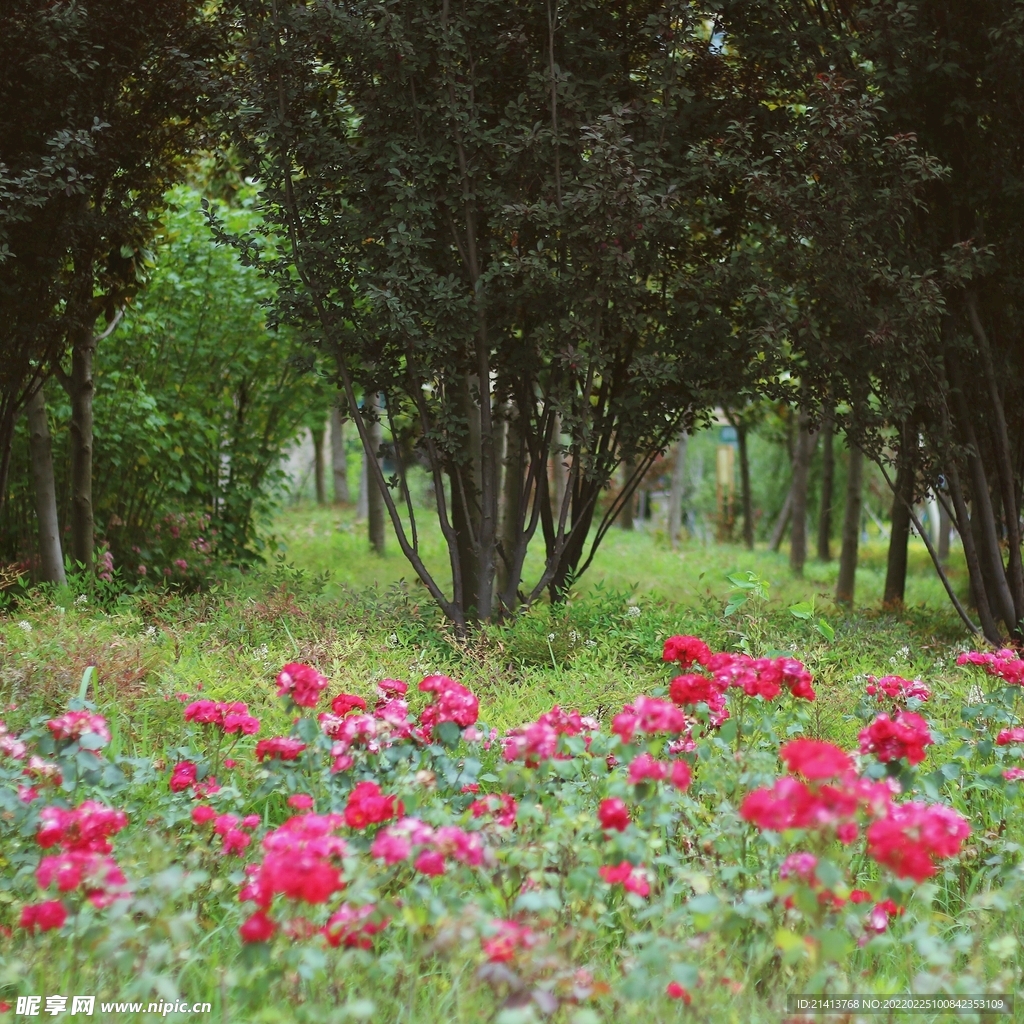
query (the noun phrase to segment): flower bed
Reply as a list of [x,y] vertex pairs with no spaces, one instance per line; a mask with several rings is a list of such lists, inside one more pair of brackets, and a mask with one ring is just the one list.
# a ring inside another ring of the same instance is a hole
[[[863,725],[855,751],[812,736],[815,681],[797,659],[714,652],[696,637],[672,637],[665,643],[666,685],[602,721],[557,707],[503,736],[480,722],[477,696],[448,676],[427,676],[412,693],[401,680],[382,680],[373,706],[357,694],[331,694],[329,681],[309,665],[287,664],[276,680],[293,725],[288,735],[260,737],[261,722],[241,702],[189,701],[182,717],[188,740],[161,769],[150,759],[105,756],[112,735],[103,716],[81,698],[61,717],[38,721],[18,737],[0,727],[4,843],[12,917],[6,940],[27,956],[52,933],[74,938],[78,956],[138,946],[149,928],[174,934],[160,900],[189,917],[190,944],[217,936],[220,960],[236,963],[231,999],[261,999],[254,977],[290,979],[289,996],[303,1002],[318,984],[332,985],[338,1001],[393,985],[397,960],[458,974],[478,1004],[511,1020],[564,1014],[581,1022],[655,999],[691,1013],[745,992],[873,991],[892,976],[891,957],[900,944],[914,944],[919,986],[936,991],[1008,991],[1017,981],[995,911],[1020,897],[1019,847],[1004,837],[1007,816],[1019,808],[1024,736],[1017,713],[1024,665],[1011,651],[963,656],[996,684],[955,737],[940,736],[924,715],[931,693],[920,680],[871,679],[856,713]],[[140,827],[171,845],[171,861],[155,871],[128,836]],[[181,956],[197,978],[202,959]],[[177,892],[160,886],[172,870]]]

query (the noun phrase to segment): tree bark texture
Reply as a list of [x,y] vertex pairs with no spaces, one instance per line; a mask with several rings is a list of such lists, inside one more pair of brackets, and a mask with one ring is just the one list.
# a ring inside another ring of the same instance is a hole
[[[381,490],[372,475],[367,472],[367,516],[369,545],[373,552],[382,557],[385,553],[385,503]],[[371,447],[374,456],[380,465],[379,449],[382,441],[382,429],[379,415],[381,407],[379,395],[373,395],[369,400],[372,409],[375,414],[373,420],[368,425]]]
[[939,503],[938,524],[938,541],[937,546],[938,556],[941,562],[945,563],[948,559],[950,547],[950,542],[951,520],[944,503]]
[[783,505],[777,517],[769,539],[769,549],[774,552],[778,552],[792,515],[793,491],[791,486],[788,492]]
[[[980,589],[984,589],[992,618],[1001,618],[1011,634],[1019,637],[1018,616],[1003,560],[992,495],[972,414],[972,407],[967,399],[961,368],[953,348],[949,347],[946,352],[946,367],[957,411],[956,424],[966,448],[967,478],[970,494],[971,511],[969,528],[964,527],[966,520],[957,508],[958,527],[967,553],[968,533],[975,551],[977,575],[971,572],[976,600],[980,601]],[[983,630],[989,636],[980,603],[978,608]],[[960,491],[966,507],[966,496],[961,482]]]
[[331,410],[330,427],[331,455],[334,504],[338,505],[350,503],[350,493],[348,483],[348,471],[345,432],[345,421],[341,411],[340,405],[334,405]]
[[834,420],[828,415],[822,426],[822,469],[821,496],[818,527],[817,550],[818,559],[824,562],[831,561],[831,546],[832,512],[834,481]]
[[744,543],[748,550],[753,550],[754,544],[754,531],[749,457],[747,439],[748,430],[745,424],[741,423],[736,426],[741,484],[741,499],[743,515],[743,537]]
[[668,530],[670,543],[673,549],[677,548],[682,522],[682,508],[684,496],[688,435],[683,430],[677,443],[670,490],[668,516]]
[[916,430],[908,426],[902,432],[902,436],[891,513],[891,529],[887,560],[887,570],[883,598],[883,606],[896,609],[904,605],[908,559],[908,546],[911,522],[909,505],[913,502],[915,481],[914,450],[912,446],[916,440]]
[[[634,492],[625,503],[619,515],[619,525],[624,530],[634,530],[636,496]],[[636,463],[631,459],[624,459],[622,465],[623,487],[627,486],[636,469]]]
[[1001,640],[998,628],[992,610],[984,580],[974,536],[974,531],[967,509],[966,502],[958,471],[955,462],[951,461],[948,468],[947,479],[957,521],[957,526],[962,542],[970,580],[972,593],[982,631],[987,639],[994,644],[999,645]]
[[323,427],[311,429],[312,440],[314,451],[314,476],[316,500],[318,505],[323,505],[327,504],[326,493],[325,464],[324,449],[325,431]]
[[71,418],[70,425],[71,487],[71,558],[90,573],[94,567],[94,546],[95,528],[92,495],[93,441],[93,400],[94,396],[93,363],[97,340],[90,327],[77,330],[72,347],[72,368],[70,379]]
[[979,315],[976,296],[968,291],[966,298],[968,317],[982,357],[982,365],[987,386],[991,416],[991,432],[995,452],[997,493],[1001,499],[1004,511],[1003,519],[1008,547],[1008,561],[1006,574],[1014,608],[1014,629],[1024,616],[1024,567],[1022,563],[1019,518],[1020,491],[1015,473],[1003,400],[998,383],[990,344]]
[[39,577],[41,581],[64,584],[66,580],[61,544],[56,499],[51,442],[45,398],[43,390],[40,386],[27,404],[31,462],[36,512],[39,526],[40,568]]
[[525,466],[523,442],[514,405],[510,405],[507,410],[507,421],[505,437],[505,456],[502,483],[502,495],[499,533],[501,549],[497,565],[497,574],[500,611],[505,614],[515,611],[520,571],[516,565],[516,552],[521,526],[522,511],[521,500]]
[[849,456],[846,493],[839,572],[836,590],[836,603],[853,606],[855,590],[855,575],[857,566],[862,506],[862,489],[863,455],[860,449],[851,444]]
[[364,450],[361,460],[359,492],[358,493],[356,507],[356,519],[359,521],[366,520],[368,513],[368,491],[372,479],[369,471],[367,455]]
[[807,552],[807,504],[809,467],[816,439],[814,433],[809,430],[807,415],[802,409],[798,416],[798,431],[793,464],[791,545],[790,554],[790,568],[798,576],[802,576]]

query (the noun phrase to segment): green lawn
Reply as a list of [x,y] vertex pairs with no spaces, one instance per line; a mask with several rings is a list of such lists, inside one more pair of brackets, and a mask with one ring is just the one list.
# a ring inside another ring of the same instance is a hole
[[[682,607],[697,604],[709,595],[724,601],[730,585],[725,576],[750,569],[770,582],[772,601],[787,605],[813,598],[831,610],[839,559],[826,563],[809,560],[802,580],[794,578],[788,566],[788,551],[770,552],[762,545],[751,551],[738,544],[703,544],[695,540],[684,541],[674,552],[661,534],[613,528],[607,535],[579,588],[585,593],[599,584],[621,590],[636,587],[638,595],[650,594]],[[285,560],[311,573],[330,572],[332,582],[350,587],[385,586],[404,579],[415,586],[416,577],[390,530],[384,557],[369,552],[365,523],[357,522],[351,509],[305,504],[287,508],[272,525]],[[909,608],[930,610],[940,620],[954,615],[923,543],[915,538],[910,545],[906,601]],[[887,544],[879,538],[862,544],[856,582],[857,605],[868,607],[879,605],[884,587]],[[446,551],[435,521],[425,517],[419,526],[424,561],[440,581],[449,582]],[[966,590],[966,574],[958,548],[950,559],[950,576],[960,591]],[[527,583],[537,578],[542,568],[542,544],[538,542],[529,556],[525,576]]]

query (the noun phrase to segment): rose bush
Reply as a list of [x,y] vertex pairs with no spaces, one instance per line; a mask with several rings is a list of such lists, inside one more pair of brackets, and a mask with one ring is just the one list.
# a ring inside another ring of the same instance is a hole
[[[262,724],[243,702],[191,701],[181,716],[189,739],[163,761],[105,755],[112,730],[84,695],[61,717],[38,720],[16,737],[0,723],[4,854],[9,865],[8,942],[20,950],[59,934],[97,952],[119,950],[125,964],[148,963],[154,935],[166,935],[165,973],[181,962],[200,971],[202,944],[216,934],[231,999],[256,1006],[271,984],[291,985],[298,1001],[317,984],[333,986],[339,1001],[403,985],[410,973],[460,975],[479,1004],[511,1021],[557,1016],[585,1022],[664,999],[664,1014],[714,1013],[725,993],[783,982],[788,991],[864,991],[885,983],[886,965],[896,949],[914,945],[923,985],[937,991],[1010,991],[1017,977],[1002,956],[987,968],[984,918],[1023,896],[1018,845],[1002,840],[998,823],[1019,810],[1024,730],[1017,715],[1024,665],[1011,651],[962,658],[999,682],[981,705],[972,705],[957,736],[944,736],[927,721],[928,686],[893,676],[870,680],[851,720],[860,719],[858,742],[838,743],[813,735],[816,689],[810,673],[796,658],[713,651],[696,637],[670,637],[663,656],[684,671],[602,719],[557,707],[501,736],[481,722],[477,695],[446,675],[429,675],[415,689],[384,679],[373,704],[356,694],[332,693],[328,679],[310,666],[291,663],[276,678],[290,732],[256,740]],[[159,837],[168,856],[154,864],[152,847],[121,845],[134,826]]]

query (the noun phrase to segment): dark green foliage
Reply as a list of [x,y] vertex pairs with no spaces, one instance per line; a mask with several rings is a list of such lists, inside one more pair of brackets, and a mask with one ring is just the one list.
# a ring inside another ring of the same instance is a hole
[[30,392],[51,373],[73,335],[91,332],[101,314],[109,320],[139,286],[146,243],[152,231],[151,212],[160,206],[164,191],[178,177],[180,156],[194,144],[202,109],[204,63],[214,50],[201,3],[185,0],[141,6],[133,3],[82,0],[42,6],[17,0],[4,6],[0,21],[0,188],[0,316],[5,326],[0,375],[0,502],[5,491],[6,469],[15,420]]
[[[251,239],[236,238],[243,256],[278,281],[277,317],[301,327],[334,357],[358,427],[355,389],[383,392],[392,431],[415,441],[432,470],[453,572],[450,596],[421,563],[414,527],[406,534],[393,504],[391,512],[403,548],[439,604],[457,625],[536,599],[547,587],[556,598],[572,575],[586,567],[591,526],[598,542],[622,503],[614,503],[598,524],[596,498],[623,456],[638,455],[641,469],[729,385],[744,380],[756,353],[723,313],[729,290],[718,280],[740,223],[730,202],[714,202],[720,170],[699,159],[698,144],[722,133],[737,110],[732,57],[721,53],[701,12],[685,3],[566,4],[367,4],[247,4],[228,7],[244,59],[230,69],[236,90],[225,100],[231,134],[260,182],[262,207],[282,242],[270,255]],[[509,472],[523,475],[511,528],[497,539],[501,449],[505,422],[514,441]],[[546,547],[541,579],[520,589],[525,548],[539,527]],[[546,466],[550,453],[570,466],[565,500],[552,506]],[[509,580],[494,602],[494,577],[500,559]]]
[[[850,404],[842,419],[875,460],[902,464],[907,492],[918,498],[931,490],[948,506],[964,542],[981,629],[990,641],[999,642],[1001,626],[1018,638],[1024,611],[1024,583],[1019,522],[1024,480],[1024,346],[1020,345],[1024,249],[1022,242],[1024,159],[1017,141],[1023,128],[1018,97],[1024,84],[1022,13],[1018,4],[1003,1],[963,7],[935,1],[912,5],[877,3],[828,25],[829,51],[857,89],[876,95],[873,133],[901,157],[904,174],[890,179],[863,173],[862,157],[871,147],[847,148],[821,179],[828,191],[819,229],[804,218],[809,237],[822,236],[817,267],[799,274],[833,318],[841,311],[851,329],[819,337],[808,331],[797,337],[797,348],[817,388]],[[898,217],[884,211],[915,178],[923,183]],[[793,16],[808,31],[821,29],[807,8]]]
[[[200,582],[210,567],[211,554],[228,561],[247,561],[259,552],[257,528],[269,510],[280,480],[279,455],[311,412],[325,413],[309,348],[298,343],[290,330],[268,331],[262,304],[272,295],[272,287],[252,271],[240,266],[230,250],[212,246],[195,190],[182,187],[171,193],[157,244],[150,285],[130,309],[122,326],[97,351],[95,499],[100,537],[109,545],[115,564],[126,577],[165,578],[176,584]],[[11,557],[31,548],[33,526],[25,438],[16,447],[6,554]],[[67,433],[59,429],[57,485],[63,522],[68,518]],[[227,223],[242,231],[255,223],[250,198],[242,195],[237,206],[222,211]],[[51,408],[56,425],[64,425],[70,412],[58,389],[50,388]]]

